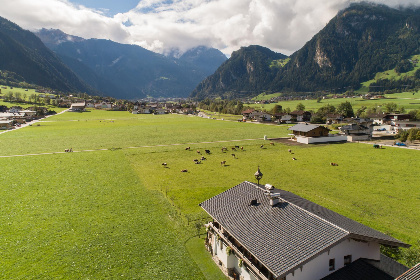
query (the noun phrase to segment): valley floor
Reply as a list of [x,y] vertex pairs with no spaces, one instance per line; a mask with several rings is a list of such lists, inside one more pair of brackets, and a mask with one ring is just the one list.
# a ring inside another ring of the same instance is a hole
[[[419,208],[420,190],[416,171],[420,168],[418,151],[392,148],[374,149],[369,145],[356,143],[312,146],[292,146],[276,142],[272,145],[261,139],[266,135],[270,138],[287,137],[287,126],[258,126],[246,123],[226,122],[179,115],[151,116],[93,110],[85,113],[64,113],[40,122],[40,126],[31,126],[1,135],[0,163],[2,167],[0,193],[2,200],[0,208],[0,249],[2,253],[0,279],[224,279],[216,267],[208,263],[200,248],[196,226],[207,222],[208,218],[199,207],[199,203],[246,180],[254,181],[253,175],[259,165],[264,175],[261,183],[270,183],[281,189],[289,190],[351,218],[411,244],[420,239],[419,225],[420,221]],[[287,149],[292,149],[297,161],[293,161]],[[192,160],[206,157],[198,165]],[[81,152],[64,153],[69,148]],[[340,166],[332,167],[329,162],[337,162]],[[204,149],[210,150],[212,154],[206,155]],[[229,152],[220,151],[225,145]],[[220,161],[227,161],[224,167]],[[232,150],[236,146],[244,148]],[[200,228],[203,238],[204,228]]]

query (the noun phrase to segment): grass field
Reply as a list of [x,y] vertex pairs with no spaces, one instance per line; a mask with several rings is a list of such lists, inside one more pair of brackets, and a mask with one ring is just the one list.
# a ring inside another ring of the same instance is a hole
[[[287,126],[262,125],[205,119],[178,115],[153,116],[95,110],[87,113],[67,113],[49,118],[38,127],[34,126],[0,135],[0,162],[2,167],[0,194],[2,198],[0,209],[0,268],[0,279],[224,279],[199,247],[201,239],[193,238],[196,234],[195,223],[205,216],[197,204],[245,180],[254,181],[253,175],[259,165],[264,175],[261,183],[270,183],[279,188],[291,191],[349,217],[412,244],[420,238],[419,228],[420,220],[419,209],[420,191],[417,172],[420,168],[419,151],[396,148],[375,149],[366,144],[342,144],[292,147],[296,161],[291,160],[291,155],[286,151],[291,147],[280,144],[272,146],[262,139],[264,135],[277,138],[288,134]],[[71,147],[76,151],[89,150],[93,151],[56,154],[9,157],[5,156],[59,152]],[[192,160],[201,157],[196,151],[206,149],[213,151],[201,164],[194,164]],[[244,151],[231,151],[230,146],[244,146]],[[220,151],[223,146],[230,148],[226,154]],[[329,162],[337,162],[340,166],[332,167]],[[228,161],[224,167],[219,162],[223,160]],[[167,162],[167,168],[161,166],[162,162]],[[180,169],[187,169],[188,173],[181,173]],[[189,145],[192,151],[184,150]],[[216,142],[238,140],[233,142]]]

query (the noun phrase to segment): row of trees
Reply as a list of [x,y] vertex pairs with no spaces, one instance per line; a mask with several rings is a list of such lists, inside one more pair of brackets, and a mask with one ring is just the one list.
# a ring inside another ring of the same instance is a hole
[[408,141],[413,142],[416,140],[420,140],[420,129],[418,128],[412,128],[408,130],[399,130],[399,132],[396,136],[396,138],[400,140],[401,142],[405,142]]
[[2,99],[6,102],[8,102],[25,103],[43,105],[51,105],[56,106],[58,105],[56,100],[46,96],[47,97],[41,97],[38,95],[33,93],[33,94],[28,95],[25,93],[23,94],[19,92],[14,92],[10,91],[4,95]]
[[[358,117],[365,118],[371,115],[379,113],[406,113],[405,107],[400,107],[394,102],[385,103],[379,106],[369,107],[363,106],[354,111],[353,107],[349,101],[346,101],[341,103],[337,107],[329,104],[320,107],[317,111],[310,110],[313,116],[312,122],[317,123],[325,123],[328,115],[331,114],[336,114],[341,115],[345,118]],[[276,104],[270,112],[270,113],[274,114],[281,113],[290,113],[292,109],[288,108],[283,109],[281,105]],[[420,120],[420,110],[412,110],[407,113],[410,115],[410,119],[415,120]],[[295,109],[303,111],[305,110],[305,106],[301,103],[298,103]]]
[[244,110],[244,106],[242,102],[241,101],[233,100],[215,100],[205,99],[199,103],[199,108],[204,109],[202,110],[207,110],[220,113],[227,114],[241,115],[243,110]]

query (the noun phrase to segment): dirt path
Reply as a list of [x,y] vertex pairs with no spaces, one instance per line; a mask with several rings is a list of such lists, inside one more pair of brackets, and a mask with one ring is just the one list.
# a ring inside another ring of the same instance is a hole
[[[204,144],[225,143],[230,143],[248,141],[254,141],[263,140],[263,138],[258,138],[254,139],[248,139],[228,140],[214,141],[210,142],[184,143],[167,144],[153,145],[146,145],[133,147],[119,148],[117,149],[133,149],[148,148],[161,147],[180,146],[195,145]],[[10,158],[17,157],[36,156],[46,155],[63,154],[68,153],[70,152],[66,152],[62,151],[64,152],[58,152],[40,153],[28,154],[20,155],[16,155],[0,156],[0,158]],[[74,153],[88,152],[103,151],[108,151],[113,149],[92,149],[90,150],[71,151]]]

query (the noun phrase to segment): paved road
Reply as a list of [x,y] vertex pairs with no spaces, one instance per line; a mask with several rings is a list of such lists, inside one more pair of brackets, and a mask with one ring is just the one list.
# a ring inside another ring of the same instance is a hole
[[19,129],[32,125],[36,123],[52,116],[58,115],[64,113],[68,111],[68,109],[54,115],[50,115],[46,116],[45,117],[40,119],[34,120],[30,122],[23,124],[19,127],[15,127],[15,128],[10,130],[6,130],[1,132],[0,133],[1,134],[9,132],[12,132]]

